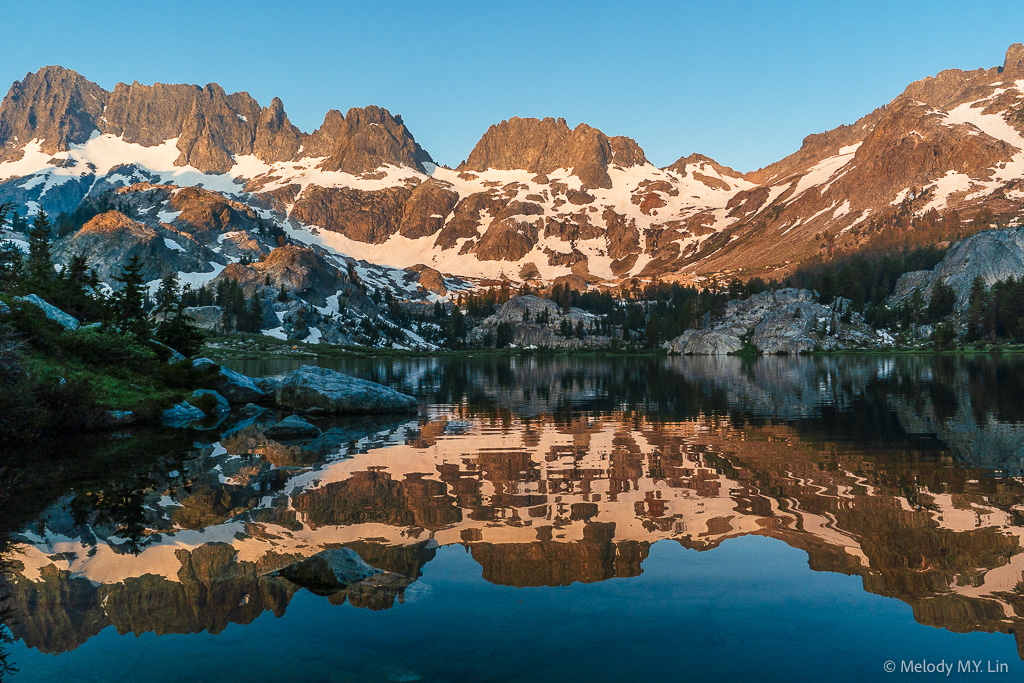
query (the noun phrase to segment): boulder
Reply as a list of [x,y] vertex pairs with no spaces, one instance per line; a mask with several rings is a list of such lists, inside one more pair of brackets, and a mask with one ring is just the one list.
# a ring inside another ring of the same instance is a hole
[[162,412],[162,425],[174,428],[184,428],[189,426],[193,422],[204,419],[206,417],[203,411],[196,407],[184,401]]
[[48,319],[52,320],[60,324],[67,330],[75,330],[80,327],[80,323],[77,319],[58,308],[50,304],[35,294],[15,297],[15,300],[33,305],[40,309]]
[[415,412],[417,408],[417,400],[383,385],[351,377],[326,368],[311,366],[303,366],[283,377],[277,386],[275,394],[276,404],[280,407],[303,413],[368,414]]
[[348,548],[332,548],[320,552],[308,558],[293,563],[271,574],[285,578],[302,587],[318,593],[332,593],[382,572],[369,565],[355,552]]
[[224,311],[220,306],[209,305],[211,306],[191,307],[182,309],[182,314],[190,319],[196,327],[208,331],[217,331],[223,328],[223,321]]
[[230,406],[227,400],[217,391],[205,389],[198,389],[193,392],[189,399],[190,404],[200,409],[208,416],[222,415],[230,411]]
[[259,389],[269,396],[275,393],[280,380],[275,378],[267,377],[262,378],[254,378],[253,380],[258,389]]
[[193,361],[193,367],[198,369],[209,368],[219,368],[217,377],[212,387],[217,391],[231,404],[259,403],[269,401],[270,396],[259,388],[253,379],[222,366],[208,358],[198,358]]
[[321,434],[321,430],[317,427],[301,417],[297,415],[291,415],[278,422],[267,429],[265,435],[276,440],[283,440],[316,437]]
[[743,343],[741,339],[730,331],[710,329],[695,330],[691,329],[666,344],[669,351],[674,353],[700,355],[727,355],[737,352],[743,348]]
[[4,317],[10,315],[10,307],[4,302],[0,300],[0,317]]

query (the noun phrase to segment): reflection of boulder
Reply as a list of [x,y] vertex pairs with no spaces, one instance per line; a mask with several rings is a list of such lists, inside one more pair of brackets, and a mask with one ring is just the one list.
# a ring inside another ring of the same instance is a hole
[[354,551],[348,548],[331,548],[317,553],[310,557],[295,562],[276,571],[273,575],[285,578],[297,585],[306,588],[315,593],[326,594],[332,593],[364,580],[382,571],[369,565]]

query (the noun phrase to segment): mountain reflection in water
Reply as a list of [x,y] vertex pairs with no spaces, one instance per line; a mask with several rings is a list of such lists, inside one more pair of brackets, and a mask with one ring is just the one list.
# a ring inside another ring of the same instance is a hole
[[[339,363],[338,368],[419,394],[425,406],[418,418],[320,421],[321,438],[280,444],[262,434],[272,416],[235,423],[201,443],[166,442],[166,436],[120,440],[117,447],[147,452],[145,461],[121,458],[113,476],[103,446],[81,444],[77,458],[94,449],[98,484],[78,470],[47,483],[45,474],[25,464],[21,501],[15,500],[8,523],[18,542],[7,584],[14,637],[45,653],[72,651],[111,624],[121,633],[220,633],[230,624],[249,624],[266,610],[282,616],[299,588],[268,573],[326,548],[349,546],[370,564],[405,580],[353,586],[325,599],[377,611],[398,605],[442,546],[464,545],[491,584],[516,587],[561,586],[639,576],[653,543],[666,540],[703,552],[739,536],[767,536],[807,552],[811,569],[860,576],[866,591],[908,603],[919,623],[951,630],[1014,633],[1024,628],[1022,439],[1021,364],[1013,360],[843,357],[785,359],[552,359],[420,360]],[[286,364],[234,365],[251,375],[288,370]]]

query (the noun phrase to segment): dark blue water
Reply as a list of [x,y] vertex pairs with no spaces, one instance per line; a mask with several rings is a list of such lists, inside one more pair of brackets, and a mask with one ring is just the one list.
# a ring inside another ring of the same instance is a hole
[[[329,681],[893,680],[910,663],[951,665],[955,681],[968,661],[1013,677],[1024,671],[1015,635],[1024,625],[1023,485],[1020,474],[1024,430],[1011,399],[1022,373],[1012,360],[799,359],[733,360],[516,359],[347,362],[343,369],[417,393],[424,405],[417,418],[320,421],[325,438],[280,444],[261,434],[273,416],[189,435],[139,434],[123,439],[51,444],[10,458],[23,493],[4,514],[14,547],[9,577],[12,680]],[[319,595],[272,574],[287,564],[344,545],[394,581]],[[253,375],[286,371],[278,364],[238,364]]]

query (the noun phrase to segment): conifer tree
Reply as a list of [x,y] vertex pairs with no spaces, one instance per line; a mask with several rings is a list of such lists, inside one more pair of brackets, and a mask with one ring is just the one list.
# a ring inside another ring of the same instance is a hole
[[176,314],[180,312],[181,304],[181,295],[178,278],[176,273],[171,273],[163,278],[154,296],[155,302],[154,312],[158,314],[162,313],[166,315]]
[[141,260],[135,254],[119,275],[113,279],[123,284],[122,289],[116,293],[112,299],[113,317],[117,329],[123,333],[132,334],[142,339],[147,339],[150,333],[149,323],[145,311],[147,296],[145,291]]
[[25,285],[27,289],[40,293],[46,293],[56,276],[51,250],[51,225],[45,212],[40,209],[37,213],[31,227],[28,232],[29,251],[25,266]]

